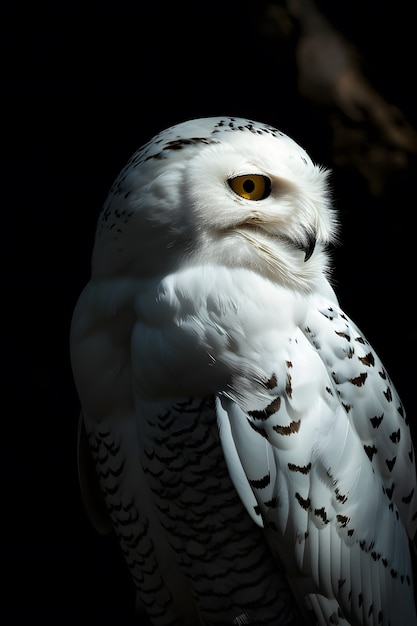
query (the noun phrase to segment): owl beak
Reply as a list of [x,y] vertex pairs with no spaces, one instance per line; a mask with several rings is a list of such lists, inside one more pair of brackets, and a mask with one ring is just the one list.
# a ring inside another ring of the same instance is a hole
[[305,244],[299,246],[304,251],[305,255],[304,262],[306,262],[309,260],[313,253],[316,245],[316,237],[311,234],[307,234],[307,240]]

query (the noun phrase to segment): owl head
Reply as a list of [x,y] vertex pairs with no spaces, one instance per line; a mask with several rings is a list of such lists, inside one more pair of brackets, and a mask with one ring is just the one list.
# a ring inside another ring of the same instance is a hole
[[328,268],[327,245],[335,241],[337,230],[336,212],[331,208],[328,186],[328,171],[314,164],[306,152],[291,138],[271,126],[246,119],[227,117],[211,117],[187,121],[162,131],[133,155],[114,183],[99,218],[93,257],[93,278],[108,278],[127,274],[145,278],[163,275],[187,264],[207,264],[246,268],[259,273],[271,280],[301,291],[310,291]]

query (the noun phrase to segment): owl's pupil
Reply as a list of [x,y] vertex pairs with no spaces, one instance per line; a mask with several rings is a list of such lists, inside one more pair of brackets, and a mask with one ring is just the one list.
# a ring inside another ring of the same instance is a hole
[[252,193],[255,187],[255,183],[250,179],[246,179],[243,184],[243,188],[246,193]]

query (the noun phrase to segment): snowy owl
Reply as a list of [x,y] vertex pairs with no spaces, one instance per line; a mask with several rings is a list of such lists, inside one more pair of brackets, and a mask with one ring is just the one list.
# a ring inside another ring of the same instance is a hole
[[[271,126],[246,119],[215,117],[186,121],[161,132],[134,154],[114,183],[99,218],[93,252],[91,278],[76,304],[71,329],[71,361],[82,410],[79,444],[80,479],[87,509],[98,529],[114,528],[137,590],[138,603],[155,626],[241,624],[289,626],[294,624],[416,626],[410,545],[417,527],[417,491],[414,453],[405,411],[384,367],[364,335],[340,307],[329,281],[329,246],[337,237],[337,217],[329,196],[327,170],[315,164],[296,142]],[[103,515],[96,491],[98,484],[109,519]]]

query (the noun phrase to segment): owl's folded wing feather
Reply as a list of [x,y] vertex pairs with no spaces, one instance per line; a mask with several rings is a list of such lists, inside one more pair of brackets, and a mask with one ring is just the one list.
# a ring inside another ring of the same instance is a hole
[[[219,397],[217,409],[224,453],[237,489],[252,516],[263,524],[272,548],[283,562],[298,597],[310,602],[323,617],[318,620],[325,625],[335,619],[364,624],[416,624],[408,539],[404,524],[413,516],[404,505],[413,482],[414,465],[409,455],[411,440],[401,413],[396,415],[384,393],[388,383],[381,375],[382,367],[368,345],[356,340],[361,349],[352,350],[352,343],[359,332],[342,312],[338,313],[338,323],[334,324],[336,313],[314,311],[305,328],[288,342],[284,361],[270,371],[263,382],[258,382],[259,394],[253,381],[248,381],[254,408],[250,409],[250,395],[242,388],[226,392]],[[362,432],[373,434],[372,418],[382,412],[378,390],[386,400],[384,413],[390,434],[400,429],[400,438],[388,437],[389,445],[382,429],[371,440],[365,439]],[[392,472],[386,472],[392,446],[396,446],[403,458]],[[365,394],[355,381],[364,367],[368,368],[369,386]],[[389,486],[400,479],[408,483],[405,496],[398,485],[398,505]],[[384,458],[377,462],[368,451],[371,445],[384,452]],[[409,461],[408,471],[404,474],[405,456]],[[372,373],[366,359],[374,363]],[[351,391],[342,387],[349,381]]]

